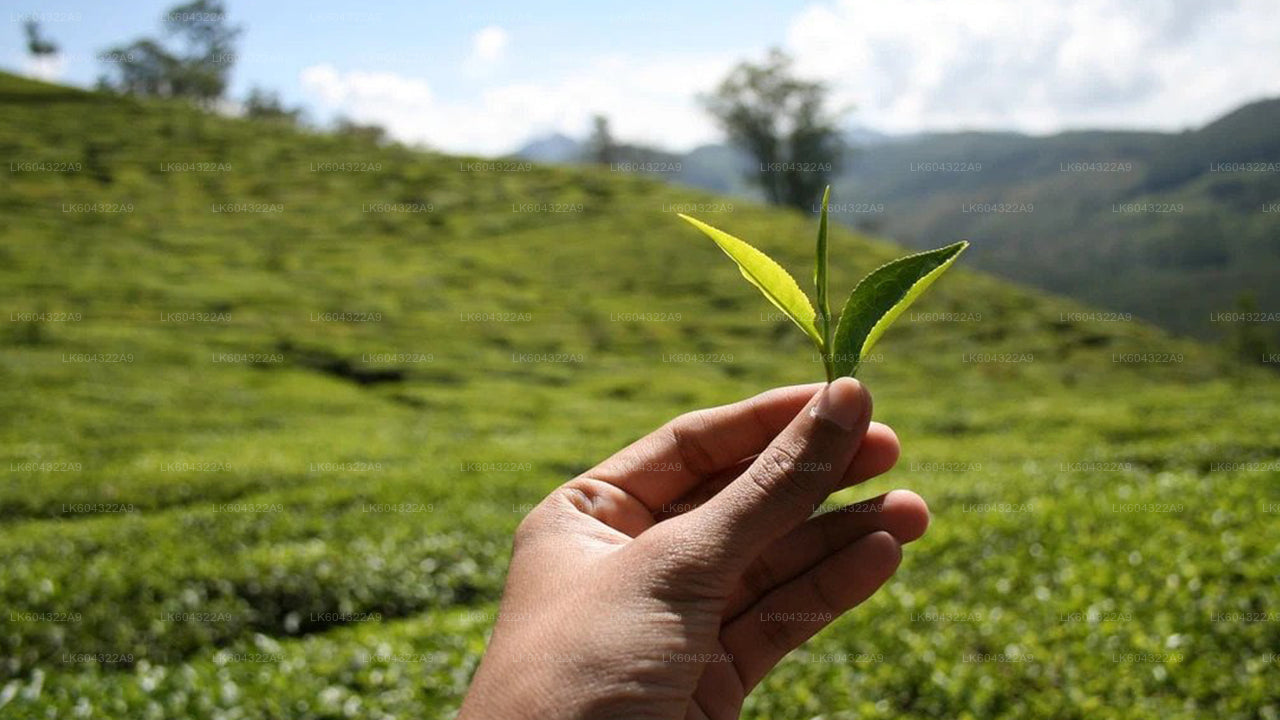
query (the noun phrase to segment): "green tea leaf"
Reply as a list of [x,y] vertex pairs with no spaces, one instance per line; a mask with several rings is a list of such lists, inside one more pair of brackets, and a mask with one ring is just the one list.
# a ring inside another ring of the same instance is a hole
[[842,311],[831,350],[834,357],[835,376],[855,374],[861,361],[884,332],[957,258],[968,245],[968,241],[961,241],[945,247],[900,258],[882,266],[863,278],[851,293]]
[[683,214],[678,215],[709,237],[737,264],[742,275],[755,286],[780,310],[796,323],[821,349],[825,345],[815,325],[815,311],[808,298],[791,275],[767,255],[745,242],[714,227]]
[[824,363],[829,381],[834,379],[830,359],[831,331],[832,333],[830,310],[828,299],[828,207],[830,195],[830,185],[824,190],[817,242],[814,280],[817,296],[818,329],[823,339]]

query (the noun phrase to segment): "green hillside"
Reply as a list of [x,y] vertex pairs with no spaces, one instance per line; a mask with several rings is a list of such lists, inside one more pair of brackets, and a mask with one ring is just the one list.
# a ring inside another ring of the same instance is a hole
[[[547,491],[677,413],[823,375],[803,338],[751,291],[716,248],[674,218],[685,210],[754,241],[804,278],[814,229],[812,218],[601,170],[473,161],[202,113],[188,107],[68,91],[0,74],[0,148],[8,162],[0,195],[0,557],[0,717],[235,718],[452,717],[493,620],[514,526]],[[886,590],[793,655],[747,701],[750,718],[955,717],[1274,717],[1280,710],[1274,651],[1280,646],[1280,537],[1275,430],[1280,419],[1280,384],[1271,375],[1138,322],[1112,322],[1073,302],[1024,290],[963,267],[952,272],[889,333],[860,374],[905,447],[899,469],[845,494],[858,498],[906,485],[928,498],[934,522]],[[844,231],[832,234],[833,293],[902,249]]]
[[[867,144],[851,138],[853,145],[835,182],[834,219],[867,233],[882,234],[917,248],[932,248],[957,235],[979,238],[967,258],[973,265],[1018,282],[1139,317],[1180,333],[1210,340],[1230,339],[1239,326],[1216,315],[1236,311],[1242,297],[1251,297],[1257,309],[1275,315],[1280,302],[1280,99],[1251,103],[1199,129],[1176,133],[1113,131],[1075,131],[1040,137],[1008,132],[969,132],[874,138]],[[762,197],[750,180],[759,165],[740,151],[724,145],[706,145],[683,155],[630,146],[616,148],[621,167],[655,168],[654,175],[677,183],[737,197]],[[1280,325],[1267,321],[1251,331],[1280,350]]]
[[[883,206],[883,212],[845,215],[846,222],[882,232],[914,246],[933,247],[936,239],[956,234],[977,236],[971,263],[1005,277],[1146,319],[1179,332],[1210,339],[1230,337],[1232,324],[1214,320],[1215,313],[1231,313],[1243,295],[1253,295],[1260,309],[1274,313],[1280,302],[1280,99],[1248,105],[1201,129],[1174,134],[1103,131],[1065,133],[1048,137],[992,133],[940,134],[860,149],[852,156],[850,171],[835,185],[844,197]],[[1274,349],[1280,347],[1280,326],[1268,322],[1262,329]]]

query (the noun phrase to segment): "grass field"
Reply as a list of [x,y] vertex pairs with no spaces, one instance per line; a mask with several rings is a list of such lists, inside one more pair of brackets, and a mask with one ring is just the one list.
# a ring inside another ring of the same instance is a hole
[[[491,628],[514,525],[549,490],[676,413],[823,376],[804,339],[748,287],[714,246],[674,217],[681,209],[756,242],[804,278],[815,228],[811,217],[712,197],[602,170],[483,164],[155,104],[82,94],[0,75],[0,148],[11,163],[0,186],[0,554],[0,717],[240,718],[451,717]],[[849,498],[910,486],[929,501],[935,520],[887,589],[794,654],[748,699],[746,718],[1021,717],[1275,718],[1280,712],[1280,537],[1277,459],[1280,387],[1273,373],[1239,367],[1216,350],[958,268],[891,330],[861,374],[905,448],[898,470],[848,492]],[[842,231],[832,235],[834,294],[900,249]]]

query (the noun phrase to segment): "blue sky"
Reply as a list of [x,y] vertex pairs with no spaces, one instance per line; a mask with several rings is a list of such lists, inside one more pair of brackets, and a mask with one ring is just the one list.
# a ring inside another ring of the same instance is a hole
[[[972,0],[963,4],[928,0],[819,0],[610,3],[583,2],[365,3],[326,0],[257,2],[229,1],[230,20],[244,27],[230,96],[241,99],[254,84],[279,91],[288,104],[303,105],[317,122],[341,114],[384,125],[398,138],[454,151],[489,154],[507,151],[533,136],[555,131],[581,135],[594,111],[608,114],[620,138],[684,149],[718,138],[718,132],[694,100],[741,58],[758,58],[774,44],[793,52],[803,73],[829,81],[839,102],[857,106],[849,122],[893,132],[971,128],[1006,128],[1041,133],[1076,127],[1180,128],[1200,124],[1244,101],[1280,93],[1280,43],[1275,43],[1274,3],[1269,0],[1160,0],[1139,4],[1086,0]],[[10,1],[0,23],[0,64],[9,69],[88,86],[103,69],[94,55],[105,47],[159,32],[159,19],[174,2],[135,0],[120,8],[96,0]],[[20,21],[29,14],[41,19],[44,33],[63,48],[58,60],[35,67],[25,54]]]

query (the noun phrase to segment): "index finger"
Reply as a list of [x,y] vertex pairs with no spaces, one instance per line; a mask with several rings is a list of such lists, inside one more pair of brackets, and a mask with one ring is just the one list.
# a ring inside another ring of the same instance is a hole
[[708,477],[760,452],[783,430],[825,384],[813,383],[777,388],[736,403],[690,412],[677,417],[650,434],[636,441],[588,471],[583,475],[617,486],[637,499],[653,512],[681,497]]

